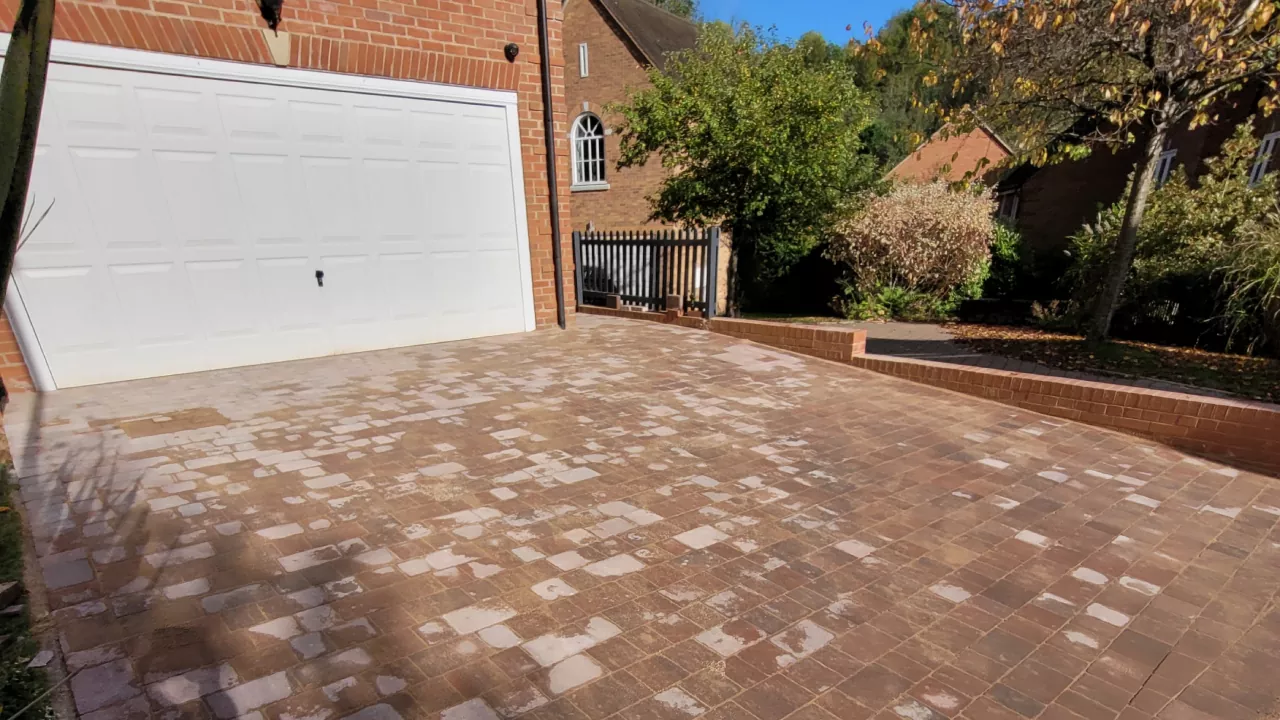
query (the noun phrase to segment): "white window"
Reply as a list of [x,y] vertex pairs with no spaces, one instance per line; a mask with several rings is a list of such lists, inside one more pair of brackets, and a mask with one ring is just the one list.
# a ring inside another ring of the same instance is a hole
[[1249,180],[1251,185],[1258,184],[1271,167],[1275,148],[1280,138],[1280,132],[1274,132],[1265,135],[1262,139],[1257,156],[1251,168]]
[[1162,152],[1159,158],[1154,174],[1156,187],[1162,186],[1170,177],[1173,169],[1177,154],[1177,150],[1173,149]]
[[586,189],[606,187],[605,135],[603,124],[597,116],[585,112],[574,122],[572,138],[573,187]]
[[1019,192],[1016,190],[1007,190],[999,192],[997,198],[998,203],[997,218],[1011,221],[1016,219],[1019,205]]
[[585,78],[589,76],[589,62],[588,43],[581,43],[579,46],[579,61],[580,77]]

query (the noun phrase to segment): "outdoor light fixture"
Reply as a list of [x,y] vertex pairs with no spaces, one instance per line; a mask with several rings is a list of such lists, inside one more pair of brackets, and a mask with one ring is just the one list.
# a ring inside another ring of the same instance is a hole
[[519,54],[520,48],[518,44],[513,42],[507,44],[504,48],[504,54],[509,62],[514,62]]
[[261,15],[271,30],[275,33],[281,20],[281,15],[283,0],[258,0]]

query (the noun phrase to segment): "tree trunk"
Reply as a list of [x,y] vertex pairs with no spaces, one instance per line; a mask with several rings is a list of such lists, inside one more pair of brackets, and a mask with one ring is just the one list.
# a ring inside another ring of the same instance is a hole
[[0,199],[3,203],[0,207],[0,304],[2,306],[22,228],[46,81],[54,20],[55,0],[22,0],[14,25],[0,78]]
[[1132,264],[1136,249],[1139,228],[1143,218],[1150,194],[1155,185],[1154,173],[1167,135],[1167,127],[1162,123],[1157,123],[1147,139],[1143,155],[1135,169],[1135,176],[1126,200],[1125,212],[1119,235],[1115,242],[1107,271],[1094,308],[1094,313],[1088,328],[1088,336],[1091,340],[1100,341],[1107,339],[1115,310]]

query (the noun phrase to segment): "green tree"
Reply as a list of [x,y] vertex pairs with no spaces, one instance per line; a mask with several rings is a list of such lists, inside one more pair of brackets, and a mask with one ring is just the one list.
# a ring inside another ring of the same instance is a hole
[[813,67],[818,67],[831,63],[838,63],[847,62],[848,54],[845,49],[833,43],[829,43],[821,33],[816,31],[809,31],[800,36],[795,43],[796,50],[801,54],[806,64]]
[[[1250,175],[1260,144],[1253,131],[1254,122],[1243,122],[1224,143],[1218,155],[1204,160],[1204,170],[1193,184],[1182,167],[1175,169],[1166,183],[1152,191],[1138,233],[1138,240],[1116,314],[1120,326],[1152,328],[1161,325],[1189,328],[1186,332],[1170,333],[1170,337],[1216,340],[1220,329],[1227,348],[1233,336],[1248,350],[1262,334],[1261,304],[1245,309],[1242,302],[1222,302],[1239,283],[1222,274],[1237,256],[1247,229],[1276,206],[1277,175],[1271,172],[1254,182]],[[1096,221],[1079,229],[1071,238],[1074,263],[1067,274],[1077,303],[1084,305],[1093,297],[1107,272],[1125,214],[1124,199],[1100,211]]]
[[895,15],[872,37],[862,43],[852,42],[846,54],[860,86],[873,93],[878,110],[874,121],[864,132],[863,138],[868,150],[887,166],[896,164],[943,125],[937,109],[949,109],[963,104],[967,98],[954,92],[954,85],[946,80],[944,68],[961,43],[960,26],[955,12],[949,6],[925,1]]
[[652,4],[674,14],[687,19],[695,19],[698,15],[698,5],[697,0],[647,0]]
[[650,200],[654,219],[690,225],[722,224],[732,235],[730,312],[737,312],[744,299],[765,288],[824,239],[835,209],[875,181],[875,163],[861,152],[859,135],[869,120],[870,104],[844,64],[807,65],[801,52],[747,26],[735,30],[719,23],[704,25],[695,49],[670,57],[666,73],[650,71],[651,88],[633,91],[627,102],[612,108],[622,116],[620,168],[646,164],[655,152],[670,173]]
[[[1276,0],[1011,0],[995,3],[990,0],[946,0],[958,8],[965,42],[950,67],[959,82],[977,92],[979,115],[999,126],[1016,128],[1020,144],[1036,162],[1084,155],[1097,147],[1136,144],[1142,149],[1124,205],[1123,219],[1098,290],[1087,333],[1095,340],[1105,339],[1133,261],[1157,163],[1171,129],[1181,124],[1197,125],[1212,121],[1214,102],[1250,83],[1266,83],[1274,90],[1280,74],[1280,27],[1275,16]],[[1274,95],[1263,101],[1267,111],[1276,104]]]
[[27,195],[46,81],[54,18],[55,0],[22,0],[13,27],[0,78],[0,303],[2,303],[21,235],[26,209]]

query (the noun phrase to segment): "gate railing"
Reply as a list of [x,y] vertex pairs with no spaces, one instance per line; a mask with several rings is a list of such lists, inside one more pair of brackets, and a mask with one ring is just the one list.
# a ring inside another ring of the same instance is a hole
[[618,295],[624,304],[641,306],[656,311],[664,310],[667,295],[678,295],[683,298],[685,308],[700,310],[706,318],[715,316],[720,228],[714,227],[692,230],[661,229],[634,231],[574,231],[573,244],[578,304],[603,305],[608,295]]

